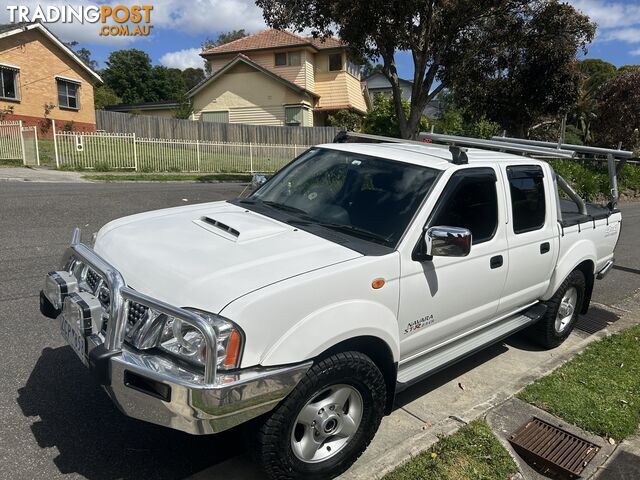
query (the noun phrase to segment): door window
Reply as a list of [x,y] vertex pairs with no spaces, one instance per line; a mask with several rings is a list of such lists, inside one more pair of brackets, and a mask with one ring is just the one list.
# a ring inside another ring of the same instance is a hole
[[439,201],[429,226],[448,226],[466,228],[472,232],[472,241],[474,245],[491,240],[496,233],[498,222],[498,207],[496,187],[496,177],[493,169],[485,168],[477,168],[459,171],[453,175]]
[[513,225],[514,233],[518,234],[541,229],[545,223],[545,196],[542,167],[533,165],[525,165],[523,166],[515,166],[507,168],[507,175],[509,180],[511,200],[513,215]]

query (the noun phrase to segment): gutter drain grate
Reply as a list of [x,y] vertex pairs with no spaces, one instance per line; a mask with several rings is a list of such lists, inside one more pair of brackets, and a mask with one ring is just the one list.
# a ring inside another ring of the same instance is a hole
[[578,478],[580,474],[600,449],[598,446],[567,431],[554,426],[534,416],[530,421],[514,432],[509,439],[514,448],[522,457],[530,459],[539,466],[565,475],[571,478]]

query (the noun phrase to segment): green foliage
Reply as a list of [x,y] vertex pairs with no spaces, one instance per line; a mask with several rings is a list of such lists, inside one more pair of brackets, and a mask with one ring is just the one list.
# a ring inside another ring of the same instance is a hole
[[374,65],[367,59],[365,59],[361,67],[361,79],[365,79],[376,73],[382,73],[383,65],[377,63]]
[[151,61],[150,57],[146,52],[135,49],[130,49],[126,50],[119,50],[111,52],[106,63],[106,68],[101,73],[106,85],[109,87],[121,98],[124,103],[141,103],[159,100],[153,91],[152,86],[152,81],[153,75]]
[[385,476],[383,480],[456,480],[465,479],[504,480],[509,478],[518,471],[516,464],[510,455],[495,436],[486,422],[482,420],[476,420],[461,428],[454,434],[442,438],[425,452],[417,456],[391,473]]
[[122,100],[108,85],[105,84],[94,87],[94,107],[97,109],[103,109],[107,105],[113,105],[117,104],[122,103]]
[[456,102],[455,97],[451,92],[443,92],[439,97],[443,108],[442,117],[434,122],[435,132],[453,135],[467,136],[487,139],[501,132],[500,125],[490,120],[483,116],[476,118],[474,114],[467,109],[459,107]]
[[182,75],[184,84],[187,91],[191,90],[195,86],[203,80],[204,80],[205,76],[204,70],[201,68],[195,68],[189,67],[182,71]]
[[624,148],[635,149],[637,141],[634,136],[634,131],[640,127],[640,75],[640,68],[628,68],[610,79],[599,89],[598,94],[597,119],[594,123],[594,139],[598,145],[617,148],[618,142],[622,142]]
[[174,117],[178,119],[189,119],[193,111],[192,105],[188,97],[184,94],[179,97],[179,107],[175,110]]
[[[609,179],[607,166],[607,162],[590,162],[575,160],[551,160],[549,162],[556,172],[568,181],[578,193],[582,197],[592,201],[598,199],[603,199],[609,197]],[[621,193],[627,192],[634,194],[640,192],[640,166],[633,164],[627,164],[623,166],[618,175],[618,185]]]
[[108,162],[96,162],[94,168],[95,172],[108,172],[112,170],[112,168],[109,164]]
[[0,106],[0,121],[3,121],[9,115],[13,114],[14,110],[14,106],[12,105],[6,105],[4,106]]
[[73,121],[68,121],[63,124],[62,129],[63,132],[73,132],[75,127],[75,122]]
[[186,93],[186,89],[184,80],[181,70],[174,68],[169,68],[162,66],[153,66],[152,71],[151,82],[153,99],[148,101],[153,101],[176,100]]
[[[364,118],[362,125],[363,132],[371,134],[402,138],[393,100],[391,97],[380,94],[374,96],[372,108]],[[429,126],[429,122],[427,118],[423,116],[420,120],[419,127],[421,131],[427,130]],[[407,101],[403,99],[402,104],[405,115],[409,114],[410,107]]]
[[578,69],[583,79],[583,87],[587,92],[592,93],[596,92],[600,86],[610,78],[616,75],[617,71],[616,67],[611,63],[598,59],[585,59],[577,62]]
[[341,109],[334,114],[328,115],[327,122],[329,126],[338,127],[350,131],[358,131],[362,128],[363,116],[353,111],[345,109]]
[[591,344],[583,352],[548,376],[534,382],[518,395],[521,399],[545,409],[569,422],[598,435],[614,438],[619,441],[635,433],[640,423],[640,364],[637,360],[640,356],[640,326],[636,326],[617,335],[612,336]]

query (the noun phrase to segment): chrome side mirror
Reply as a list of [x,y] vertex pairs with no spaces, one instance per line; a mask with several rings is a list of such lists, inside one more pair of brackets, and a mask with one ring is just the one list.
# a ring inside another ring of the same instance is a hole
[[255,190],[260,187],[265,183],[266,183],[267,179],[265,175],[261,173],[255,173],[252,177],[251,182],[251,186],[253,190]]
[[472,234],[469,229],[456,227],[444,226],[435,226],[427,229],[424,234],[424,238],[426,249],[426,255],[430,257],[435,256],[462,257],[467,256],[470,252],[472,241]]

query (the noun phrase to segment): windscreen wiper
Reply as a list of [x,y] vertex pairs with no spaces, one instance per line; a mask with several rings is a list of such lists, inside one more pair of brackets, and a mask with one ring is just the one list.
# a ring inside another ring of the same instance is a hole
[[377,233],[351,225],[324,222],[308,221],[299,221],[293,220],[288,223],[292,224],[315,225],[334,230],[339,231],[357,236],[361,238],[382,242],[387,245],[389,241],[389,238]]
[[261,201],[262,204],[266,205],[275,209],[297,214],[302,216],[306,218],[309,218],[308,212],[302,209],[288,205],[276,202],[270,201]]

